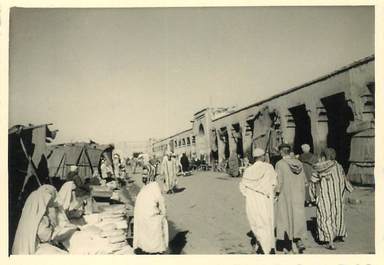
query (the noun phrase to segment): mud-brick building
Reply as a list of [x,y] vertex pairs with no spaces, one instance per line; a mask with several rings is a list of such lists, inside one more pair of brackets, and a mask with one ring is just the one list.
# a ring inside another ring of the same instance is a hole
[[374,184],[374,144],[375,94],[374,55],[372,55],[319,78],[288,90],[261,101],[215,118],[215,110],[211,108],[204,109],[194,114],[192,122],[192,128],[156,142],[152,146],[155,155],[160,156],[168,149],[178,154],[185,153],[190,156],[195,155],[209,162],[216,160],[220,163],[226,160],[231,152],[235,152],[241,157],[247,156],[251,159],[251,150],[254,145],[267,150],[272,162],[277,153],[277,147],[283,142],[289,143],[296,154],[300,154],[300,146],[305,143],[309,144],[316,155],[326,146],[335,148],[337,155],[337,159],[343,166],[350,180],[358,183],[369,184]]

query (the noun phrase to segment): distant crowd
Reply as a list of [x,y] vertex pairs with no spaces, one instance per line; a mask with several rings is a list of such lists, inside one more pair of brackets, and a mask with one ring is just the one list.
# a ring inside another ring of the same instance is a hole
[[[79,176],[77,166],[72,165],[64,183],[58,193],[52,185],[43,185],[29,195],[24,206],[17,230],[12,250],[12,254],[156,254],[167,253],[169,239],[164,195],[179,192],[179,176],[191,175],[192,165],[196,165],[197,160],[190,160],[185,154],[178,156],[168,151],[161,160],[144,153],[131,159],[122,160],[118,154],[114,154],[111,163],[105,156],[100,159],[100,173],[96,171],[90,179],[85,179]],[[227,162],[227,173],[234,177],[242,176],[239,186],[240,192],[245,196],[245,209],[251,230],[248,234],[257,254],[275,254],[277,249],[289,253],[303,253],[306,248],[302,240],[307,230],[305,211],[305,206],[316,206],[317,230],[316,240],[330,250],[336,249],[336,243],[345,240],[347,235],[344,217],[344,197],[346,191],[350,192],[354,189],[346,178],[343,168],[336,160],[336,151],[331,148],[325,148],[318,158],[310,152],[310,146],[306,144],[302,145],[302,154],[298,155],[292,154],[289,144],[282,144],[279,148],[281,157],[274,166],[269,161],[268,156],[263,149],[256,148],[252,151],[254,163],[244,160],[241,164],[236,153],[231,154]],[[97,186],[100,193],[118,189],[133,181],[129,173],[135,173],[138,167],[142,168],[141,172],[143,185],[134,201],[133,220],[133,237],[132,248],[127,241],[127,230],[129,226],[126,219],[127,205],[107,208],[98,216],[93,213],[91,193],[91,186]],[[78,223],[79,219],[86,220],[88,225]],[[206,165],[206,161],[198,161],[199,165]]]
[[[274,254],[278,250],[287,253],[304,253],[306,248],[303,242],[307,229],[305,206],[315,206],[317,218],[315,240],[330,250],[336,250],[336,242],[343,242],[347,235],[344,217],[344,198],[346,190],[351,193],[353,189],[346,177],[343,168],[336,160],[336,151],[331,148],[325,148],[318,158],[310,152],[310,146],[306,144],[302,145],[302,154],[294,155],[289,144],[283,144],[279,146],[280,157],[273,166],[269,161],[268,156],[263,149],[257,148],[253,150],[254,164],[244,159],[240,165],[239,157],[234,152],[228,160],[226,168],[228,174],[234,177],[242,176],[239,187],[246,200],[245,207],[251,230],[248,234],[256,252],[260,254]],[[188,169],[185,157],[183,164],[172,152],[167,152],[162,161],[154,160],[144,156],[143,163],[144,167],[143,178],[145,185],[140,192],[135,209],[135,218],[139,218],[142,225],[138,225],[136,233],[137,239],[135,247],[139,248],[143,253],[162,253],[166,252],[168,233],[166,222],[165,202],[162,193],[170,194],[177,190],[178,172],[186,173]],[[155,237],[160,247],[156,248],[147,247],[148,242],[153,242]],[[158,229],[148,230],[149,226]],[[158,206],[153,208],[153,204]]]

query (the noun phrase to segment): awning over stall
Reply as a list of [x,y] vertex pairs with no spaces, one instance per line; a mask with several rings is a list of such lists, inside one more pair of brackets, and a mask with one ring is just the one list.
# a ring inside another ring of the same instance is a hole
[[56,145],[49,146],[49,152],[47,158],[48,158],[49,174],[50,177],[58,177],[62,179],[65,179],[71,165],[76,165],[79,169],[79,175],[82,177],[91,177],[94,172],[98,170],[102,156],[106,157],[112,165],[112,152],[114,147],[111,145],[100,145],[93,142],[89,143],[82,143],[71,143]]

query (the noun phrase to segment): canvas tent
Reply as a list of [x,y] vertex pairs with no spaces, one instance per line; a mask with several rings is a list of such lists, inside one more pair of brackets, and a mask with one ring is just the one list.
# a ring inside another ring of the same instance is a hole
[[51,142],[55,138],[57,130],[52,132],[48,127],[50,124],[37,125],[39,126],[29,125],[30,126],[16,125],[9,129],[8,134],[8,180],[9,234],[9,246],[11,247],[13,243],[14,234],[16,230],[22,207],[27,197],[30,193],[41,185],[50,182],[48,175],[48,170],[46,154],[47,148],[47,142]]
[[48,162],[49,176],[52,178],[60,178],[61,180],[65,180],[70,166],[75,165],[79,167],[79,175],[82,177],[91,177],[95,171],[98,171],[100,164],[101,156],[105,157],[112,165],[112,152],[114,148],[113,145],[101,145],[93,142],[87,143],[81,142],[79,143],[70,143],[48,146],[48,156],[47,154]]

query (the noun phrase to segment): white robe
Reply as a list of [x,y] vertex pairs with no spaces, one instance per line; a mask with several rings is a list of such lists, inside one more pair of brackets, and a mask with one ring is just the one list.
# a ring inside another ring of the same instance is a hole
[[240,190],[246,198],[246,212],[250,226],[259,243],[260,243],[264,253],[268,254],[275,244],[274,233],[274,188],[277,183],[277,176],[272,166],[268,163],[258,161],[245,170],[242,180],[240,183]]
[[35,254],[39,246],[39,241],[37,237],[38,229],[40,223],[43,217],[47,212],[47,208],[49,203],[56,195],[56,190],[53,186],[49,185],[43,185],[31,193],[28,197],[24,205],[20,219],[18,225],[12,249],[12,254],[17,254],[26,255]]
[[161,172],[164,177],[165,181],[166,191],[172,190],[176,185],[177,183],[177,171],[178,173],[177,167],[177,163],[175,159],[174,158],[168,159],[166,155],[163,159],[161,166]]
[[76,195],[75,197],[74,191],[76,188],[76,186],[74,182],[73,181],[69,181],[65,183],[64,183],[58,193],[58,200],[61,205],[62,205],[64,210],[71,210],[75,208],[77,200],[76,199]]
[[168,224],[166,218],[166,214],[164,198],[161,193],[160,187],[157,182],[151,182],[141,189],[136,199],[134,211],[134,232],[133,249],[140,248],[144,251],[150,253],[160,253],[165,251],[168,247]]

